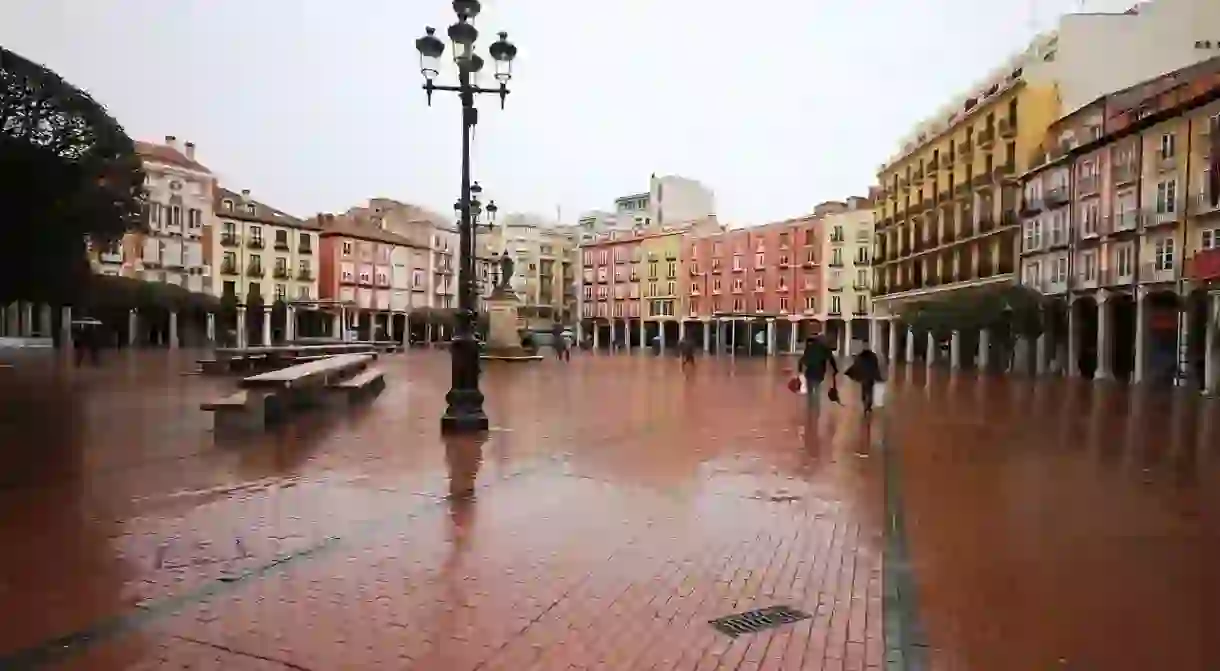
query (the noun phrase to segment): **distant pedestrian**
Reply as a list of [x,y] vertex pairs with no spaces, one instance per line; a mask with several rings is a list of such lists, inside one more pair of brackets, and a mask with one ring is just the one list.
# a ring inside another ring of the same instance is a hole
[[803,374],[805,380],[808,408],[811,412],[816,409],[819,403],[821,385],[825,378],[827,369],[831,370],[831,400],[835,400],[837,394],[835,385],[838,372],[838,367],[835,361],[833,350],[819,336],[812,336],[806,340],[805,348],[798,362],[798,373]]
[[681,366],[684,370],[687,366],[694,367],[695,361],[696,344],[693,337],[687,336],[680,341],[679,346],[681,357]]
[[72,326],[75,362],[78,367],[82,365],[87,354],[91,363],[95,366],[100,365],[100,334],[97,327],[92,322],[81,322]]
[[862,406],[865,414],[871,414],[874,405],[876,385],[884,382],[881,363],[878,355],[866,346],[859,352],[845,372],[846,376],[860,385]]

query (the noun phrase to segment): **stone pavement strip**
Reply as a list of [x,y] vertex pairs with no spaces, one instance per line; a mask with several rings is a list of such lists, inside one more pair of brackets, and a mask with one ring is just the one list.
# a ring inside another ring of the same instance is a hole
[[[436,430],[447,382],[447,361],[436,353],[410,353],[387,359],[390,388],[367,409],[316,418],[239,444],[213,444],[197,404],[222,388],[218,380],[180,376],[165,353],[142,353],[138,362],[115,360],[110,373],[33,370],[0,382],[5,398],[25,397],[4,443],[47,446],[21,455],[0,491],[1,537],[8,552],[0,562],[0,593],[9,626],[0,629],[0,668],[461,669],[866,669],[883,665],[881,459],[868,459],[871,437],[854,409],[838,409],[809,424],[774,364],[707,362],[687,378],[674,361],[629,357],[581,357],[565,367],[551,360],[530,368],[492,368],[484,378],[495,430],[482,441],[441,439]],[[808,612],[811,619],[734,639],[714,631],[709,619],[781,603]],[[33,420],[54,406],[67,413],[59,423]]]

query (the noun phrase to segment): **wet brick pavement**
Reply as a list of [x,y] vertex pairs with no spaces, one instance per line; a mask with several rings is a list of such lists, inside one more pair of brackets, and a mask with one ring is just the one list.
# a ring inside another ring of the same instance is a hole
[[[1216,581],[1202,569],[1216,565],[1216,451],[1204,403],[1059,382],[1038,384],[899,372],[890,409],[867,425],[850,402],[810,422],[784,385],[786,361],[704,360],[687,376],[674,360],[635,356],[577,356],[571,363],[491,368],[483,379],[494,430],[483,439],[443,440],[436,429],[449,376],[443,353],[415,352],[386,358],[389,389],[365,409],[313,417],[266,436],[216,445],[197,405],[223,388],[222,380],[183,375],[193,354],[146,352],[107,361],[105,370],[68,373],[31,360],[0,372],[0,440],[8,466],[0,473],[0,668],[123,669],[870,669],[883,667],[888,644],[914,668],[957,669],[1203,669],[1204,622],[1215,622]],[[733,640],[707,626],[712,618],[775,604],[792,605],[813,618]],[[910,557],[881,557],[896,547],[886,523],[904,521]],[[918,601],[882,600],[894,592],[909,564]],[[882,483],[900,473],[888,500]]]

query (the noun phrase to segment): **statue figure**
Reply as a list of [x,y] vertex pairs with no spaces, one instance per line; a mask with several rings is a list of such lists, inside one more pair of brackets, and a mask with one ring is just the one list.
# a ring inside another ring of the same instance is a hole
[[508,290],[510,281],[514,268],[514,262],[508,254],[505,253],[501,255],[499,262],[500,268],[500,275],[498,289]]

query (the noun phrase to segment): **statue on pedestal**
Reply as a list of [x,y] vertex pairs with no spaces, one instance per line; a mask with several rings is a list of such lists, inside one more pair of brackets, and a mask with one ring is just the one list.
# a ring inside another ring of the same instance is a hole
[[510,280],[514,270],[514,261],[507,253],[503,253],[500,257],[499,263],[500,269],[499,283],[495,289],[508,290],[510,285]]

